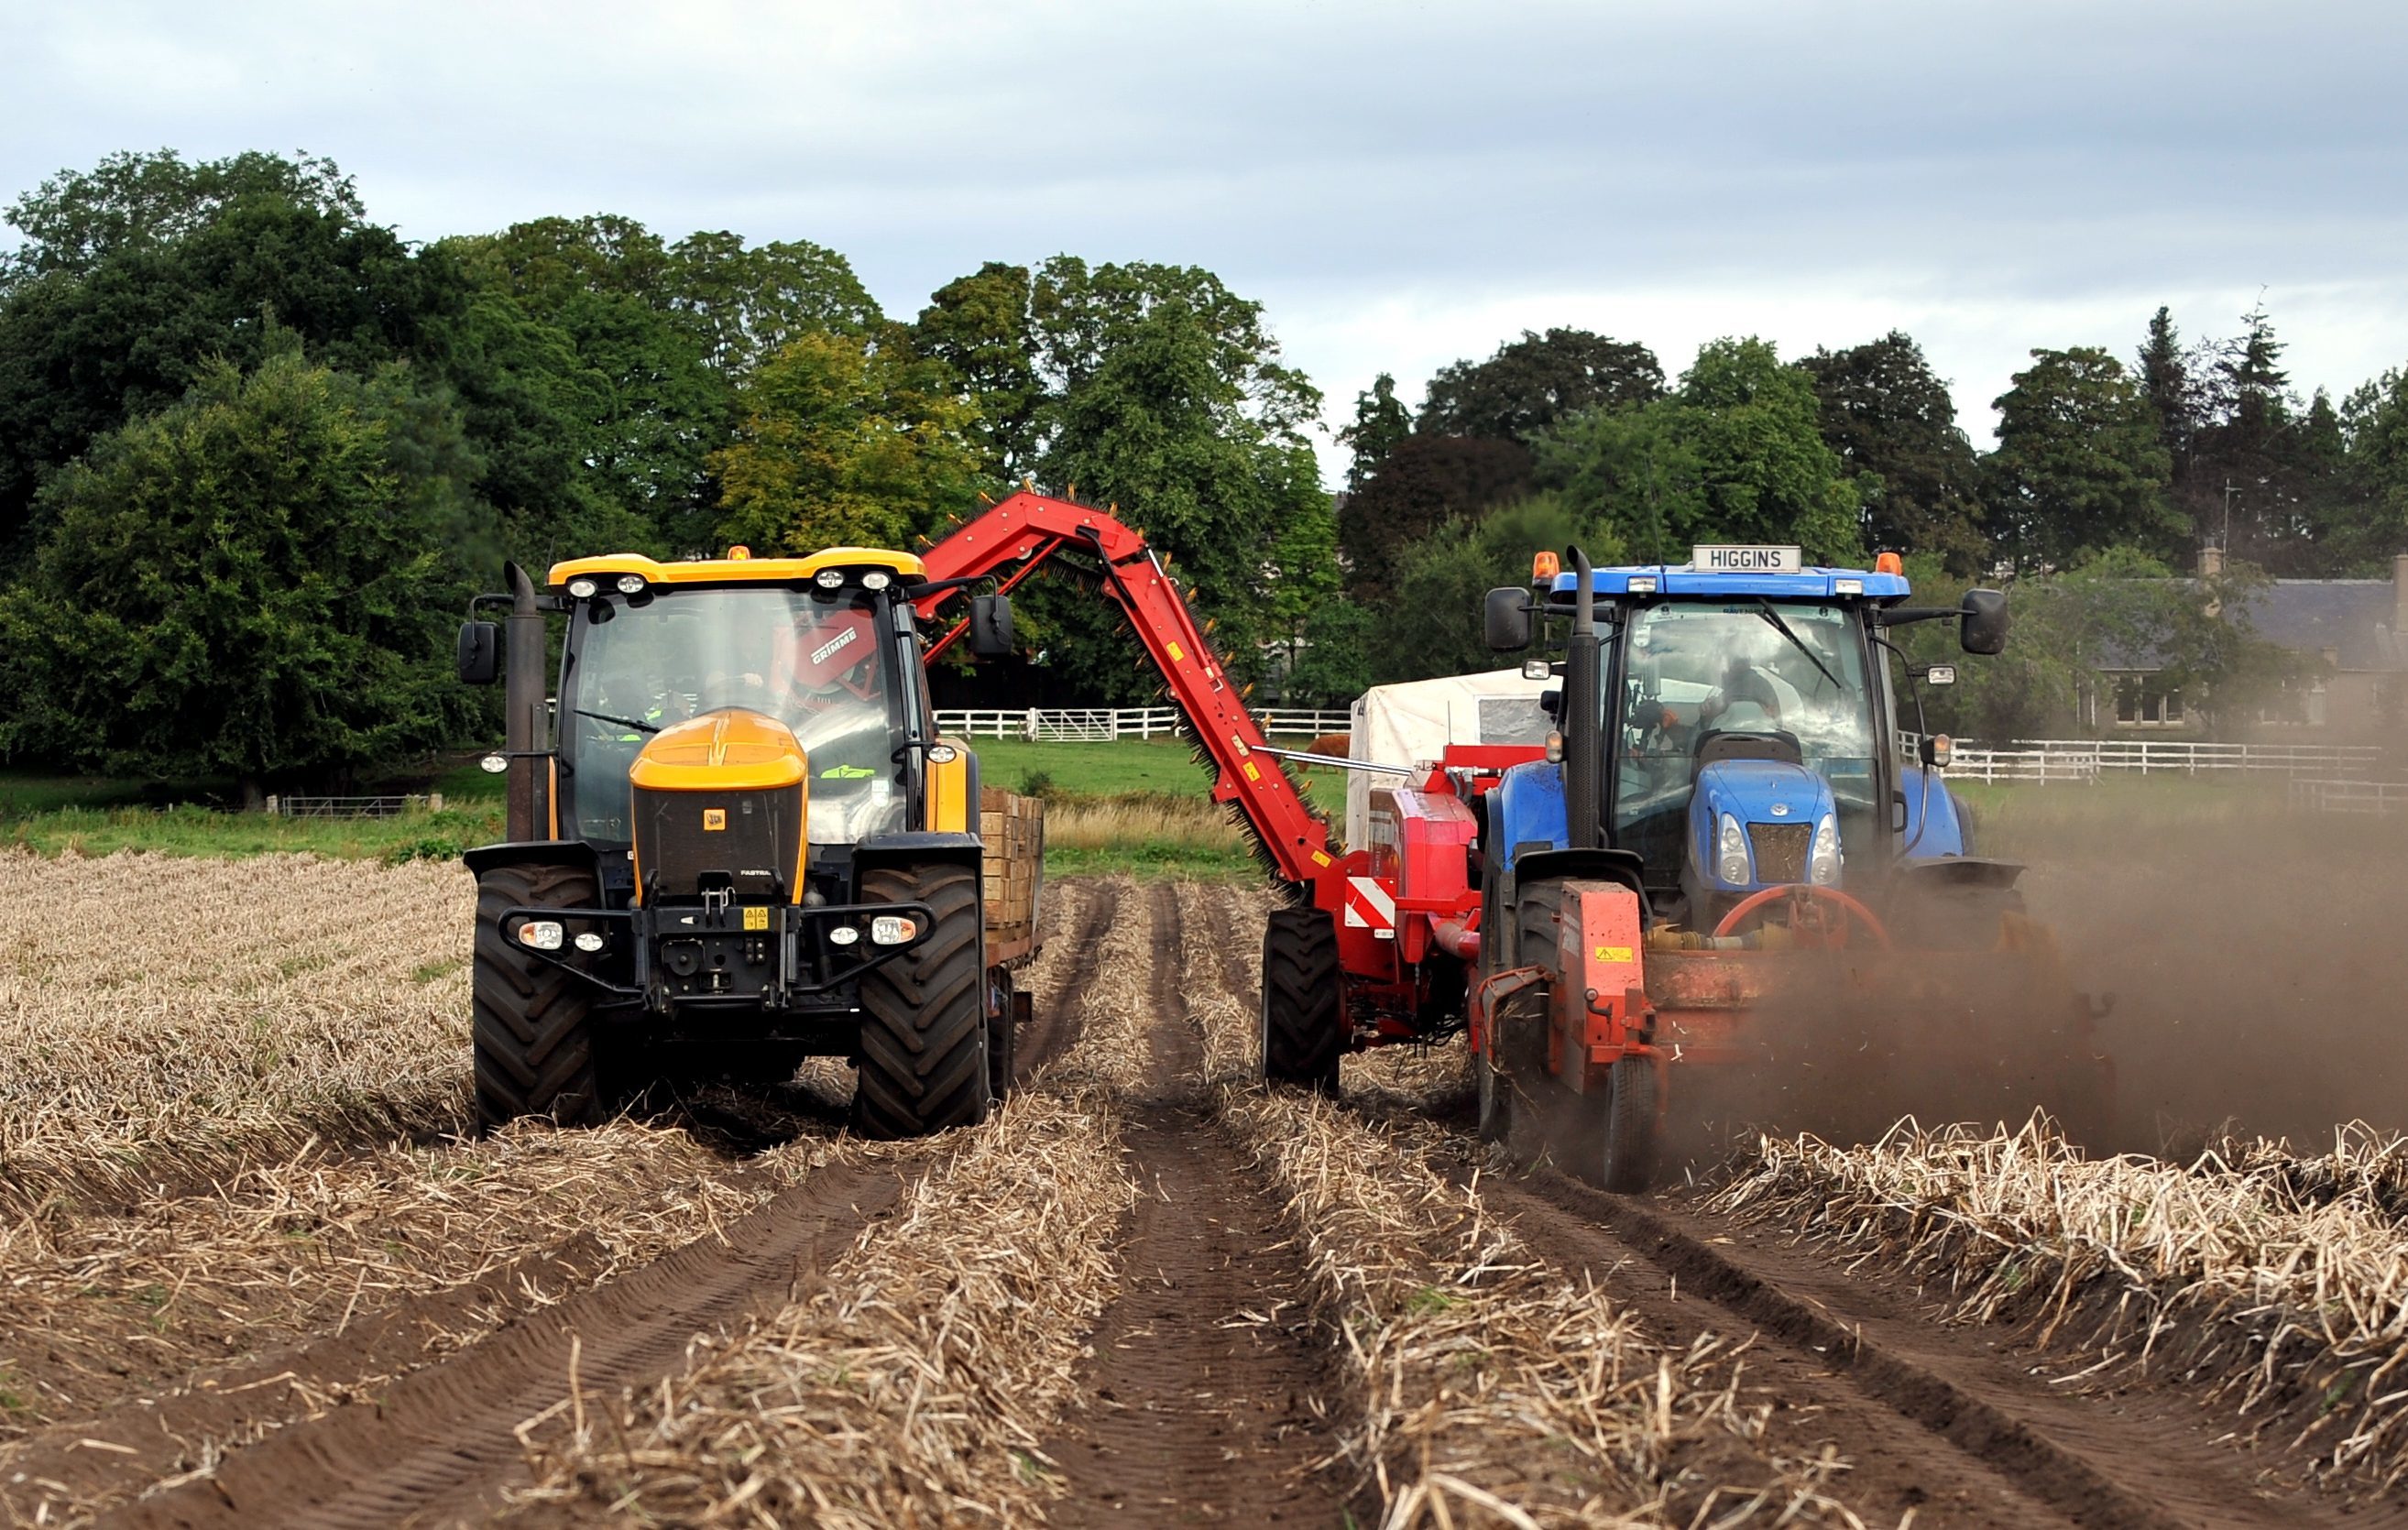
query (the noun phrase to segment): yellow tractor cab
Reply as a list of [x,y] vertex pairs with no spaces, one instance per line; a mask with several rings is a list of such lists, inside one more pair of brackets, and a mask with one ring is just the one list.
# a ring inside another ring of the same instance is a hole
[[[508,838],[465,857],[479,881],[474,1063],[480,1115],[490,1125],[526,1114],[597,1122],[648,1084],[695,1066],[774,1083],[806,1055],[845,1055],[860,1068],[855,1124],[878,1136],[912,1135],[982,1120],[1009,1080],[1013,966],[1034,950],[988,950],[976,757],[935,734],[912,598],[931,589],[919,558],[896,551],[838,547],[804,557],[753,559],[740,547],[724,558],[670,563],[623,553],[556,563],[540,587],[513,565],[509,591],[475,603],[509,607],[504,625],[472,617],[460,635],[461,678],[489,683],[506,667],[507,749],[486,765],[508,775]],[[1010,606],[996,595],[973,601],[973,651],[1009,651]],[[547,694],[545,659],[557,632],[559,663]]]

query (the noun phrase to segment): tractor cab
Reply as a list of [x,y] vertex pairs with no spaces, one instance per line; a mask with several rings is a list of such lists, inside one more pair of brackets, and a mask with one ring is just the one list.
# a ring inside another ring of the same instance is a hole
[[[1964,829],[1944,789],[1936,789],[1922,759],[1900,751],[1901,694],[1894,685],[1885,628],[1906,621],[1960,618],[1969,650],[1992,652],[2003,636],[2003,609],[1986,591],[1969,595],[1967,607],[1926,610],[1906,606],[1911,590],[1893,554],[1869,571],[1807,565],[1798,547],[1698,547],[1688,564],[1590,569],[1565,571],[1544,558],[1532,590],[1491,593],[1491,640],[1510,649],[1527,645],[1530,617],[1563,618],[1589,625],[1591,651],[1548,666],[1569,681],[1557,707],[1559,736],[1568,807],[1593,800],[1594,820],[1566,822],[1564,846],[1620,851],[1657,919],[1711,931],[1729,910],[1770,888],[1802,885],[1865,892],[1887,881],[1899,861],[1965,854]],[[1954,678],[1901,665],[1907,681]],[[1518,842],[1511,830],[1498,847],[1509,861]]]

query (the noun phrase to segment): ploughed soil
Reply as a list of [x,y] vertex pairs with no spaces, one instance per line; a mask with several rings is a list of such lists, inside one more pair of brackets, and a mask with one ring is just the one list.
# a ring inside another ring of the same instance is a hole
[[1124,1136],[1141,1193],[1123,1242],[1123,1292],[1104,1313],[1093,1342],[1089,1411],[1080,1426],[1046,1449],[1067,1476],[1071,1493],[1054,1509],[1054,1523],[1089,1526],[1195,1523],[1334,1525],[1344,1522],[1344,1480],[1324,1466],[1336,1449],[1326,1416],[1330,1347],[1304,1309],[1305,1275],[1275,1203],[1211,1125],[1203,1076],[1204,1047],[1179,981],[1184,946],[1212,932],[1184,929],[1172,886],[1161,882],[1146,897],[1153,928],[1154,1024],[1147,1067],[1150,1085],[1133,1104]]
[[[569,1394],[644,1386],[682,1371],[696,1335],[731,1332],[778,1307],[883,1215],[914,1175],[944,1173],[942,1140],[887,1160],[835,1159],[739,1219],[597,1285],[598,1249],[577,1237],[454,1287],[354,1316],[306,1340],[247,1356],[0,1451],[0,1520],[94,1512],[143,1525],[426,1524],[482,1518],[525,1473],[516,1427]],[[1709,1213],[1684,1194],[1611,1197],[1548,1169],[1499,1174],[1442,1100],[1419,1118],[1458,1174],[1566,1278],[1591,1281],[1675,1347],[1711,1332],[1749,1343],[1745,1385],[1784,1453],[1844,1457],[1839,1491],[1870,1523],[1942,1526],[2236,1527],[2408,1525],[2398,1498],[2340,1499],[2300,1487],[2281,1452],[2229,1443],[2230,1421],[2173,1384],[2096,1394],[1999,1333],[1934,1323],[1935,1299],[1870,1265],[1851,1268]],[[1125,1102],[1122,1139],[1141,1196],[1116,1236],[1121,1284],[1090,1336],[1083,1403],[1041,1451],[1064,1488],[1048,1519],[1069,1525],[1376,1523],[1378,1494],[1341,1456],[1338,1344],[1308,1308],[1306,1272],[1280,1201],[1214,1123],[1202,1035],[1182,974],[1199,971],[1251,1011],[1257,963],[1223,908],[1182,903],[1169,883],[1057,884],[1047,960],[1053,994],[1018,1042],[1023,1079],[1102,1043],[1082,1018],[1108,930],[1143,919],[1149,1018],[1141,1085]],[[2195,1032],[2219,1012],[2314,1011],[2338,1035],[2331,1010],[2389,966],[2372,943],[2344,942],[2345,974],[2329,977],[2308,962],[2277,964],[2282,987],[2242,1006],[2199,996],[2175,1015]],[[2069,959],[2088,971],[2176,961],[2139,926],[2070,934]],[[2174,1080],[2127,1104],[2127,1126],[2229,1098],[2203,1086],[2177,1100]],[[2077,904],[2130,889],[2102,868],[2095,889],[2036,888],[2034,903]],[[2303,1085],[2281,1091],[2269,1113],[2312,1119],[2327,1102]],[[2123,1012],[2157,1022],[2164,1001],[2143,998]]]

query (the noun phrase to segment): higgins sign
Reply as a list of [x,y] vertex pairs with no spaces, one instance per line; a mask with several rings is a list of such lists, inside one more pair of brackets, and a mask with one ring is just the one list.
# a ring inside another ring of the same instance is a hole
[[1691,567],[1700,573],[1765,573],[1796,574],[1803,570],[1802,550],[1796,546],[1698,545],[1693,548]]

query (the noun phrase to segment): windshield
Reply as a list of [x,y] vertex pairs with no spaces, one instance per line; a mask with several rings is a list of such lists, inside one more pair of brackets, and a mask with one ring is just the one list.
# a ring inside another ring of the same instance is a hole
[[1616,843],[1639,851],[1660,877],[1678,874],[1698,745],[1715,732],[1784,735],[1795,740],[1805,765],[1828,781],[1842,812],[1843,839],[1855,840],[1874,819],[1874,724],[1864,648],[1855,617],[1843,607],[1745,600],[1659,604],[1633,610],[1627,620],[1623,688],[1617,724],[1620,763],[1614,808]]
[[902,793],[888,671],[878,638],[877,602],[862,592],[722,587],[663,591],[636,601],[589,600],[580,608],[561,701],[560,737],[570,772],[564,785],[580,836],[623,843],[630,841],[628,770],[650,734],[711,710],[736,707],[764,712],[791,727],[806,753],[809,767],[808,836],[813,843],[847,843],[902,824]]

